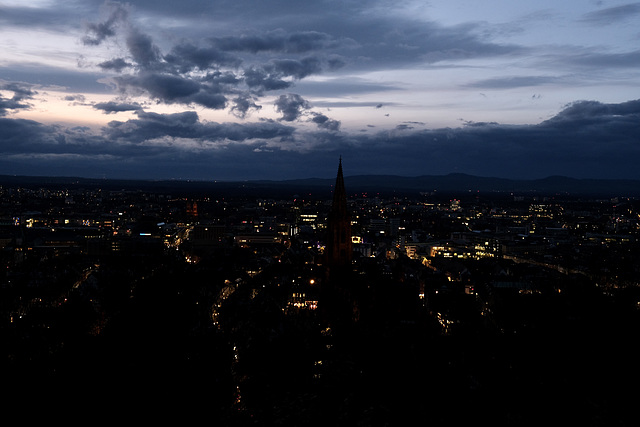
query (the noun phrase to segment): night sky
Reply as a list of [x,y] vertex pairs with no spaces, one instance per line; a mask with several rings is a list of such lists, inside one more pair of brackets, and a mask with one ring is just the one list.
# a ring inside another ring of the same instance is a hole
[[0,174],[72,176],[110,178],[225,180],[333,177],[341,155],[346,176],[359,174],[440,175],[456,172],[495,177],[535,179],[558,174],[578,178],[640,178],[640,2],[606,0],[562,1],[374,1],[136,0],[129,2],[82,0],[2,0],[0,12]]

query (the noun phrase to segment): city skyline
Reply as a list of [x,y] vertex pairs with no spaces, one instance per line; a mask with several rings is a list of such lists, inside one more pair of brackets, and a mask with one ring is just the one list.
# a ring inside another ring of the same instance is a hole
[[[633,385],[638,383],[637,351],[633,345],[640,321],[638,280],[640,220],[639,199],[559,196],[486,194],[379,196],[340,198],[283,198],[275,188],[255,196],[169,189],[164,184],[133,189],[106,186],[4,185],[0,187],[1,298],[2,374],[11,387],[3,402],[14,408],[44,408],[43,417],[73,401],[69,415],[87,418],[82,408],[111,408],[129,404],[133,416],[203,415],[219,425],[371,425],[372,413],[385,424],[411,424],[413,420],[458,425],[489,419],[494,425],[539,424],[550,419],[582,424],[629,425],[635,418]],[[352,242],[330,263],[332,230],[346,230]],[[160,403],[171,410],[155,411]]]
[[338,156],[344,158],[347,174],[441,175],[455,172],[518,179],[563,175],[579,178],[640,179],[636,165],[640,158],[639,31],[640,3],[613,1],[513,3],[498,0],[477,5],[472,2],[314,2],[226,2],[70,1],[32,1],[28,7],[11,0],[0,5],[0,41],[4,51],[0,64],[0,168],[3,174],[124,178],[225,180],[333,177]]

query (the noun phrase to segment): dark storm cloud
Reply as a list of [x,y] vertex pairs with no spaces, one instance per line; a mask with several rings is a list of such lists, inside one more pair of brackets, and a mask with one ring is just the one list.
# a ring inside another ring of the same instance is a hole
[[73,95],[66,95],[64,98],[64,100],[69,101],[76,103],[83,103],[86,101],[86,97],[84,95],[80,94],[75,94]]
[[311,121],[315,123],[319,128],[328,130],[333,131],[338,131],[340,127],[341,122],[330,118],[323,114],[319,113],[311,113]]
[[[49,174],[59,175],[100,176],[107,173],[111,176],[143,178],[186,175],[190,176],[209,177],[218,170],[225,170],[227,174],[246,167],[245,160],[254,153],[273,151],[267,147],[267,142],[291,140],[294,128],[271,121],[249,124],[200,122],[196,113],[161,114],[138,111],[136,119],[121,122],[113,121],[99,135],[91,133],[85,128],[67,128],[42,124],[31,120],[0,118],[0,167],[4,173],[14,173],[38,175]],[[258,166],[257,157],[253,168],[263,174],[266,168]],[[274,169],[270,164],[267,169]]]
[[109,60],[96,64],[102,69],[108,71],[114,71],[120,73],[123,69],[134,66],[133,64],[128,62],[122,58],[116,58]]
[[588,13],[583,16],[579,21],[591,24],[604,25],[610,25],[615,24],[621,21],[631,19],[636,15],[640,14],[640,3],[636,2],[604,9]]
[[84,45],[91,46],[98,46],[110,38],[116,38],[120,32],[124,33],[124,44],[130,58],[125,59],[121,57],[103,61],[98,64],[102,69],[120,72],[125,68],[134,66],[144,70],[157,69],[161,67],[162,56],[159,47],[155,45],[151,36],[143,32],[129,20],[129,7],[119,2],[111,1],[106,1],[103,8],[107,11],[108,16],[100,22],[86,22],[85,36],[81,38]]
[[[573,127],[575,131],[590,129],[594,127],[599,128],[613,126],[629,127],[627,130],[640,129],[640,99],[617,104],[606,104],[596,101],[579,101],[566,105],[563,110],[552,118],[542,123],[541,126],[546,126],[555,127],[564,125]],[[640,134],[635,134],[631,133],[630,136],[635,137],[640,143]]]
[[295,94],[285,94],[279,96],[274,103],[277,112],[282,113],[282,120],[287,121],[293,121],[297,119],[302,115],[304,111],[310,109],[311,107],[309,103],[299,95]]
[[[271,151],[296,160],[292,163],[275,163],[287,167],[289,176],[301,176],[321,159],[341,155],[352,159],[350,173],[395,173],[399,170],[408,175],[444,174],[459,170],[486,176],[537,178],[560,174],[579,177],[594,176],[609,178],[638,178],[637,164],[640,159],[640,101],[617,104],[606,104],[590,101],[580,101],[567,106],[552,119],[536,125],[506,125],[495,123],[473,123],[457,128],[414,130],[411,122],[396,130],[379,132],[368,135],[351,135],[320,128],[323,132],[312,132],[297,134],[284,132],[284,143],[269,145]],[[226,133],[230,130],[226,125],[203,129],[191,135],[199,135],[206,129],[210,137],[224,128]],[[311,114],[317,124],[329,122],[319,114]],[[246,129],[238,124],[238,129]],[[277,138],[283,142],[282,135]]]
[[29,146],[37,141],[47,141],[52,133],[53,128],[31,120],[4,118],[0,117],[0,145],[2,153],[25,152],[30,152]]
[[16,82],[6,82],[4,83],[0,83],[0,90],[12,91],[14,94],[13,99],[17,101],[21,101],[25,99],[31,99],[37,92],[31,89],[30,85],[24,83]]
[[[519,50],[517,46],[498,45],[484,41],[478,26],[474,24],[444,27],[434,22],[426,22],[396,15],[372,13],[362,4],[336,2],[331,4],[332,13],[326,14],[327,5],[303,4],[285,1],[278,13],[282,21],[295,14],[306,29],[296,28],[295,20],[287,24],[293,29],[286,31],[281,28],[260,30],[260,23],[270,22],[264,19],[256,22],[256,29],[250,34],[215,35],[200,38],[198,43],[183,38],[164,54],[151,37],[131,22],[129,8],[115,2],[106,3],[106,17],[100,22],[88,24],[84,43],[99,44],[110,37],[116,37],[118,29],[123,32],[128,55],[114,58],[98,63],[105,70],[120,72],[131,70],[166,74],[186,80],[196,80],[201,78],[200,74],[222,69],[236,76],[236,86],[244,85],[256,95],[262,96],[264,92],[288,89],[307,77],[344,67],[376,69],[428,62],[432,64],[443,60],[472,58],[507,54]],[[130,89],[135,89],[135,84],[140,83],[139,88],[149,91],[159,101],[171,103],[183,102],[187,104],[204,100],[203,106],[218,108],[225,104],[220,96],[212,103],[210,90],[196,96],[183,96],[163,97],[155,86],[145,78],[132,78],[133,73],[118,81]],[[248,19],[260,10],[263,17],[275,16],[275,9],[252,3],[224,6],[243,11]],[[337,81],[335,90],[375,90],[372,86],[366,87],[348,86]],[[225,91],[218,91],[219,95],[238,96],[236,88],[227,87]],[[279,25],[277,19],[272,25]],[[144,3],[136,7],[146,7]]]
[[281,75],[264,68],[271,68],[269,67],[261,67],[253,66],[243,70],[243,79],[249,88],[258,91],[258,93],[265,91],[273,91],[286,89],[292,86],[292,82],[283,80]]
[[151,73],[144,72],[137,75],[125,75],[112,78],[117,84],[121,92],[125,93],[131,90],[135,93],[136,91],[143,90],[152,98],[168,104],[196,104],[213,109],[221,109],[226,107],[227,101],[226,97],[219,93],[219,88],[214,85],[205,84],[192,79],[169,74]]
[[[258,100],[267,92],[290,88],[295,82],[328,69],[335,68],[339,62],[333,57],[310,54],[301,57],[297,55],[335,46],[336,42],[327,34],[311,31],[298,31],[289,33],[283,30],[270,31],[259,35],[221,38],[212,37],[202,39],[198,44],[183,38],[164,54],[151,37],[131,22],[128,9],[119,3],[109,2],[105,7],[109,12],[102,22],[88,24],[84,44],[97,45],[112,37],[119,37],[119,31],[123,33],[127,54],[97,63],[104,70],[120,74],[110,78],[122,95],[146,95],[159,102],[170,104],[197,105],[212,109],[224,109],[228,107],[230,113],[242,118],[250,111],[262,109]],[[295,57],[254,58],[249,62],[231,52],[258,53],[264,51],[291,54]]]
[[[396,12],[397,4],[348,1],[301,2],[296,0],[206,2],[191,0],[179,2],[136,0],[131,7],[117,2],[106,2],[101,17],[85,25],[85,34],[80,40],[88,51],[112,56],[81,60],[82,66],[96,65],[109,75],[120,95],[144,95],[159,103],[227,110],[240,119],[261,108],[260,99],[275,90],[275,107],[282,119],[252,123],[218,123],[202,121],[193,110],[169,115],[143,111],[139,105],[116,100],[92,105],[105,113],[134,111],[133,120],[111,121],[98,135],[82,128],[67,128],[7,117],[10,113],[29,108],[34,86],[5,86],[0,101],[0,157],[3,169],[30,161],[64,166],[98,164],[122,172],[128,168],[139,175],[161,173],[172,176],[174,167],[194,176],[206,176],[212,168],[240,177],[268,177],[277,172],[289,177],[322,171],[322,162],[330,162],[332,176],[338,153],[350,158],[349,173],[403,173],[413,175],[462,171],[484,175],[536,177],[562,173],[577,176],[588,173],[639,177],[639,101],[617,104],[580,101],[567,106],[553,118],[537,125],[510,126],[505,124],[468,122],[458,128],[427,130],[404,120],[395,129],[356,135],[340,131],[340,122],[312,109],[307,96],[342,97],[343,101],[318,103],[313,106],[366,106],[375,115],[383,115],[374,108],[391,105],[380,98],[367,103],[349,99],[348,95],[399,89],[391,84],[373,84],[348,77],[359,71],[452,67],[452,61],[532,53],[519,46],[493,42],[487,24],[475,23],[451,26]],[[625,53],[574,49],[564,56],[558,47],[554,54],[535,58],[568,68],[640,67],[640,50]],[[0,22],[62,29],[60,23],[77,28],[82,22],[72,8],[86,8],[88,3],[79,1],[59,6],[61,10],[1,7]],[[528,75],[475,81],[466,87],[496,89],[570,82],[569,77]],[[638,2],[585,15],[582,21],[594,24],[607,24],[638,15]],[[309,77],[342,69],[345,76],[308,83]],[[286,126],[294,121],[315,125],[312,132]],[[73,94],[80,91],[68,72],[66,85],[58,77],[55,84],[72,87]],[[33,71],[33,81],[51,80],[51,74]],[[172,28],[155,28],[170,18]],[[60,19],[65,18],[48,26],[45,18]],[[297,92],[280,96],[280,91]]]
[[[89,47],[99,45],[113,38],[123,50],[119,55],[96,63],[102,70],[117,73],[111,79],[120,95],[146,96],[160,103],[221,110],[226,108],[230,114],[244,120],[250,112],[261,110],[260,100],[270,92],[288,90],[308,95],[316,92],[325,97],[398,89],[390,85],[373,84],[348,78],[318,83],[304,81],[310,76],[337,70],[344,67],[378,69],[428,62],[432,64],[444,60],[501,55],[517,51],[518,47],[493,44],[485,41],[478,26],[470,24],[450,27],[392,14],[371,13],[365,6],[355,3],[336,2],[331,5],[333,13],[326,15],[327,5],[283,1],[287,6],[277,11],[262,4],[226,4],[228,8],[241,10],[248,21],[254,13],[264,18],[255,22],[254,31],[246,32],[244,24],[225,35],[216,34],[217,26],[212,24],[209,37],[204,30],[197,39],[181,38],[164,45],[164,51],[134,18],[140,12],[149,7],[147,13],[156,14],[149,4],[137,2],[135,8],[116,2],[105,2],[101,21],[87,24],[83,43]],[[338,133],[341,123],[321,113],[311,111],[311,106],[301,95],[292,93],[278,97],[274,105],[283,122],[292,122],[304,117],[321,131]],[[107,113],[113,113],[126,106],[107,103],[98,107]],[[216,21],[227,15],[221,9]],[[230,30],[233,19],[222,28]],[[381,104],[377,102],[358,105],[371,106]],[[274,22],[265,18],[277,16]],[[299,20],[291,20],[294,14]]]
[[137,29],[132,29],[126,37],[126,45],[130,54],[135,62],[142,68],[147,69],[157,65],[161,58],[160,50],[153,42],[150,36],[141,32]]
[[127,75],[116,77],[113,79],[124,92],[128,88],[139,89],[143,89],[153,97],[168,103],[175,103],[176,101],[189,102],[188,98],[199,92],[201,88],[198,83],[188,79],[173,75],[153,73],[141,73],[137,75]]
[[190,111],[180,113],[168,114],[161,114],[149,112],[137,111],[138,119],[132,119],[125,122],[119,121],[115,121],[109,122],[108,126],[103,129],[103,135],[112,140],[138,144],[139,143],[147,140],[164,137],[171,137],[190,138],[200,133],[196,129],[199,125],[198,117],[197,113]]
[[171,65],[176,66],[180,73],[185,73],[194,70],[207,70],[221,66],[238,67],[242,62],[240,58],[229,54],[215,47],[210,46],[204,47],[198,46],[188,41],[184,41],[174,47],[164,58]]
[[[413,64],[435,63],[444,60],[498,56],[523,51],[519,46],[494,43],[488,40],[481,24],[469,24],[447,27],[434,22],[395,13],[395,7],[365,2],[328,1],[324,2],[304,2],[285,0],[258,3],[246,0],[207,2],[193,0],[176,3],[139,0],[130,3],[107,1],[103,4],[100,19],[84,24],[85,33],[80,42],[89,47],[100,45],[109,39],[121,36],[123,41],[117,45],[127,49],[128,54],[97,61],[104,70],[120,72],[133,66],[158,71],[156,67],[169,65],[184,73],[191,69],[206,70],[217,67],[263,67],[265,55],[277,56],[281,63],[270,63],[275,72],[264,71],[269,75],[258,85],[264,89],[285,86],[282,77],[303,78],[311,74],[335,70],[345,67],[375,69],[397,68]],[[94,15],[98,2],[71,1],[65,4],[32,8],[5,7],[7,24],[18,25],[23,21],[33,26],[44,26],[53,19],[63,19],[66,24],[78,26],[82,16]],[[185,35],[175,45],[163,51],[154,41],[149,32],[158,18],[188,17],[192,19],[172,23],[171,33]],[[152,23],[144,28],[134,20],[145,16]]]
[[13,111],[27,109],[31,108],[31,104],[24,102],[33,98],[38,93],[32,89],[30,85],[18,82],[4,82],[0,80],[0,91],[6,91],[14,93],[9,99],[0,94],[0,116],[4,116]]
[[142,105],[135,103],[121,103],[111,101],[107,102],[97,103],[93,105],[93,108],[101,110],[106,114],[110,114],[120,112],[129,111],[133,111],[142,110]]
[[254,102],[254,98],[247,94],[242,94],[232,100],[233,104],[230,110],[235,116],[241,118],[245,118],[251,110],[259,111],[262,107]]
[[[415,123],[405,123],[401,128],[368,134],[348,134],[331,127],[331,119],[319,113],[305,113],[308,120],[318,125],[316,132],[303,132],[277,121],[263,121],[255,123],[226,123],[202,122],[194,111],[171,114],[161,114],[137,110],[135,119],[111,122],[97,135],[82,129],[69,129],[21,119],[0,118],[0,163],[7,174],[37,163],[42,171],[65,166],[90,173],[88,165],[118,172],[120,176],[157,177],[176,177],[176,169],[186,177],[201,178],[224,173],[225,179],[306,177],[315,174],[332,175],[339,154],[349,164],[348,175],[370,174],[437,175],[458,171],[485,176],[521,178],[540,178],[551,175],[566,175],[576,177],[627,178],[639,179],[640,145],[640,99],[618,104],[606,104],[594,101],[581,101],[570,104],[552,118],[536,125],[511,125],[495,123],[470,123],[458,128],[428,129],[410,129]],[[305,102],[295,97],[286,97],[284,106],[293,109],[293,116],[304,108]]]
[[[433,63],[449,59],[489,57],[514,53],[523,50],[519,46],[494,43],[486,38],[486,26],[477,23],[446,27],[434,22],[397,13],[397,6],[378,3],[333,0],[321,2],[304,2],[287,0],[260,2],[238,0],[233,2],[226,2],[216,13],[216,18],[221,24],[222,31],[230,33],[211,37],[216,46],[229,52],[262,53],[300,53],[324,51],[336,55],[334,65],[356,68],[379,69],[424,63],[425,59]],[[248,35],[245,30],[249,21],[254,30]]]
[[[160,50],[154,43],[151,36],[143,32],[130,21],[128,6],[116,1],[105,1],[104,8],[109,15],[101,22],[89,22],[85,24],[86,30],[82,43],[88,46],[98,46],[110,38],[116,38],[121,30],[124,34],[125,45],[133,63],[142,69],[157,68],[162,57]],[[99,64],[102,68],[119,71],[130,64],[122,58],[116,58],[111,60],[104,61]]]
[[[536,125],[509,125],[494,123],[471,123],[459,128],[430,129],[416,130],[407,125],[393,130],[368,134],[350,135],[342,133],[332,135],[323,146],[323,152],[350,159],[349,174],[391,174],[416,175],[438,175],[458,171],[485,176],[520,178],[541,178],[552,175],[564,175],[582,178],[590,177],[609,178],[640,178],[637,165],[640,160],[640,100],[617,104],[606,104],[590,101],[580,101],[569,105],[553,118]],[[323,155],[316,153],[314,160]]]
[[611,177],[613,171],[619,177],[631,178],[639,176],[635,166],[640,158],[640,100],[619,104],[604,104],[592,101],[582,101],[571,104],[551,119],[537,125],[512,126],[493,123],[477,123],[462,128],[415,132],[406,136],[398,135],[393,140],[394,144],[400,144],[414,153],[420,153],[433,159],[432,165],[440,169],[437,160],[443,161],[450,166],[454,165],[460,169],[483,175],[509,176],[527,178],[538,178],[556,174],[584,177],[588,176]]
[[328,34],[315,31],[302,31],[289,33],[281,29],[278,29],[260,34],[234,36],[214,37],[210,39],[211,43],[220,49],[226,51],[247,52],[255,54],[262,52],[297,53],[302,53],[324,49],[335,48],[346,42],[340,42]]
[[243,124],[231,123],[200,122],[197,113],[192,111],[170,114],[162,114],[139,111],[135,114],[139,117],[125,122],[117,121],[111,121],[103,131],[104,136],[112,140],[130,143],[139,143],[153,139],[169,137],[174,138],[181,138],[204,141],[223,141],[227,140],[239,142],[255,139],[283,139],[290,138],[294,132],[294,128],[270,121]]
[[273,60],[273,70],[277,73],[285,77],[292,77],[299,80],[313,74],[319,74],[322,70],[321,62],[318,58],[312,57],[308,57],[300,59],[283,59]]
[[86,33],[82,40],[83,44],[88,45],[98,45],[108,38],[116,35],[117,27],[127,22],[129,14],[128,8],[122,3],[111,1],[106,1],[104,5],[108,12],[108,17],[101,22],[94,23],[90,22],[86,23]]
[[294,85],[294,82],[314,74],[320,74],[323,70],[323,63],[319,58],[313,57],[307,57],[299,59],[276,59],[263,64],[250,66],[244,69],[243,74],[244,83],[250,88],[260,93],[264,91],[274,91],[286,89]]

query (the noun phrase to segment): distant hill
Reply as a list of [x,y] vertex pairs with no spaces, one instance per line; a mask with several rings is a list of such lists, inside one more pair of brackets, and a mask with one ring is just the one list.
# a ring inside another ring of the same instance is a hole
[[[369,175],[349,176],[345,177],[345,185],[348,191],[367,191],[376,192],[393,190],[401,192],[413,191],[418,192],[470,192],[537,193],[546,195],[563,194],[581,195],[622,196],[633,197],[640,196],[640,180],[613,180],[579,179],[557,176],[533,180],[517,180],[487,177],[481,177],[464,174],[451,174],[440,176],[429,176],[407,177],[388,175]],[[300,187],[329,186],[333,185],[334,179],[308,179],[302,180],[281,181],[278,185],[287,185]]]
[[[610,197],[640,197],[640,180],[618,180],[578,179],[561,176],[555,176],[533,180],[518,180],[489,177],[481,177],[456,173],[446,175],[409,177],[390,175],[361,175],[345,177],[345,185],[349,193],[361,192],[382,193],[445,193],[478,192],[553,195],[584,195]],[[108,190],[135,190],[184,193],[197,193],[215,191],[224,194],[253,196],[307,194],[312,193],[319,196],[331,193],[335,178],[314,178],[286,180],[220,181],[185,180],[142,180],[98,179],[71,177],[45,177],[0,175],[0,185],[6,186],[84,188],[100,188]]]

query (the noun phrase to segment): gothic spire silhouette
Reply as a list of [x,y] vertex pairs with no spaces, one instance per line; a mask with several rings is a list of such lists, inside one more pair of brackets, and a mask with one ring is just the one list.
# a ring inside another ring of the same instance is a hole
[[327,251],[328,255],[327,260],[329,267],[344,266],[350,265],[352,254],[351,217],[348,210],[346,193],[343,174],[341,157],[340,157],[337,176],[335,184],[332,204],[328,219]]

